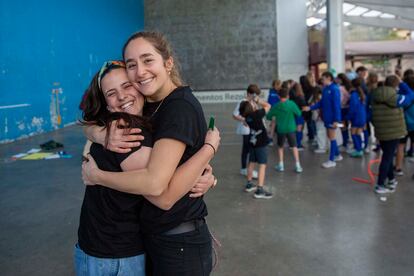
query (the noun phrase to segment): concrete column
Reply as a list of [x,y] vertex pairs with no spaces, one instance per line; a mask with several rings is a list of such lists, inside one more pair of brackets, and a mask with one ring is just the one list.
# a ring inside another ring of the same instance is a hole
[[308,54],[309,50],[308,45],[308,35],[306,23],[306,0],[276,0],[277,27],[277,51],[278,73],[278,77],[283,80],[291,79],[298,80],[300,76],[305,74],[308,70]]
[[345,71],[345,53],[344,46],[343,23],[343,0],[328,0],[327,3],[327,52],[328,68],[335,69],[337,73]]

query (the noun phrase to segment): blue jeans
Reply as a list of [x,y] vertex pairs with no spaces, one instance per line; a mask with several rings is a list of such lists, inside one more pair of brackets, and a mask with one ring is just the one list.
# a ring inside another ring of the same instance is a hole
[[74,256],[76,275],[81,276],[145,276],[145,255],[143,254],[131,257],[123,258],[100,258],[91,256],[86,254],[76,243],[74,252]]

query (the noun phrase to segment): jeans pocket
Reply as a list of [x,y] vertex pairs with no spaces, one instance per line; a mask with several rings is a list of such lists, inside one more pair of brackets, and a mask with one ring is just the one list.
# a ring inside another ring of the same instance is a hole
[[87,275],[87,256],[84,252],[79,246],[77,243],[74,247],[74,257],[75,271],[77,276],[82,276]]

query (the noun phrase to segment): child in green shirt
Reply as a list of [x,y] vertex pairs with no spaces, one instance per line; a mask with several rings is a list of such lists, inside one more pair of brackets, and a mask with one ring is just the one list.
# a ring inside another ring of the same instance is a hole
[[286,139],[287,139],[289,146],[292,148],[294,157],[296,163],[295,170],[297,173],[301,173],[303,170],[300,164],[299,155],[296,139],[296,127],[297,129],[295,118],[301,116],[301,112],[298,107],[293,101],[289,100],[289,91],[283,87],[280,92],[280,96],[281,100],[279,103],[272,107],[267,116],[270,118],[276,117],[277,140],[278,146],[279,164],[274,168],[279,171],[284,171],[284,151],[283,147]]

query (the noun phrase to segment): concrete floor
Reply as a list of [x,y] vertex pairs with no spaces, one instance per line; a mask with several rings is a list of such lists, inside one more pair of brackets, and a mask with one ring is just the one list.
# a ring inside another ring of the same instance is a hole
[[[223,246],[218,250],[219,262],[212,275],[372,275],[414,275],[414,182],[410,178],[414,164],[405,162],[406,176],[399,177],[400,184],[396,193],[388,197],[386,202],[380,201],[367,185],[352,182],[352,176],[365,177],[366,162],[375,155],[365,156],[363,160],[346,158],[335,169],[325,170],[320,168],[320,163],[326,160],[326,155],[316,155],[307,149],[301,153],[304,172],[300,175],[293,172],[293,163],[290,154],[285,162],[286,171],[280,174],[272,168],[276,161],[275,150],[269,151],[269,165],[266,184],[276,193],[272,200],[257,200],[242,190],[246,180],[239,174],[240,137],[234,135],[234,123],[230,117],[234,104],[205,105],[206,118],[213,113],[222,134],[222,145],[213,163],[220,184],[205,197],[209,207],[208,219],[211,231]],[[80,127],[72,126],[52,133],[48,133],[0,146],[0,275],[73,275],[72,248],[76,241],[79,213],[84,189],[80,176],[80,158],[84,140]],[[62,142],[67,152],[74,155],[72,159],[9,162],[8,157],[17,153],[24,152],[50,139]]]

